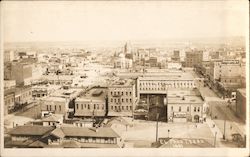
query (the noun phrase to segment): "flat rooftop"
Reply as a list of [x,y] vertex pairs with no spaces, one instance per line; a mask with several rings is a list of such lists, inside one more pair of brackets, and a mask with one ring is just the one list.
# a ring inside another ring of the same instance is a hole
[[76,98],[76,101],[85,101],[98,100],[102,100],[102,101],[106,98],[107,92],[107,88],[92,88],[83,95],[79,96],[81,97]]
[[134,83],[134,80],[130,79],[120,79],[115,81],[110,85],[113,86],[129,86],[134,85],[135,81]]
[[179,104],[183,104],[196,103],[202,103],[204,102],[200,96],[184,96],[182,97],[172,97],[168,98],[168,103],[172,103],[175,104],[175,103]]
[[154,75],[150,76],[143,76],[138,78],[141,80],[177,80],[175,81],[182,80],[194,80],[194,78],[191,73],[190,73],[184,72],[186,73],[172,73],[168,75],[162,76],[160,75],[156,76],[158,75],[152,76]]

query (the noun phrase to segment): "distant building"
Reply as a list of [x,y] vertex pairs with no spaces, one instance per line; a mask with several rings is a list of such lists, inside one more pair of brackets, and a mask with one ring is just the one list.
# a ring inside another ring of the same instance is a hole
[[4,80],[4,89],[9,89],[17,87],[16,86],[16,81],[14,80]]
[[178,62],[180,62],[180,51],[176,50],[174,50],[173,55],[171,58],[171,61]]
[[126,58],[124,54],[122,52],[116,59],[115,57],[114,64],[114,68],[127,69],[132,68],[132,59],[130,59]]
[[75,104],[75,108],[74,106],[75,112],[74,116],[81,117],[103,117],[107,115],[107,107],[106,109],[107,103],[107,89],[100,89],[102,88],[96,89],[94,88],[90,90],[85,94],[77,98],[76,97]]
[[133,80],[127,79],[125,80],[120,80],[113,83],[108,87],[108,116],[127,116],[131,117],[133,114],[134,108],[136,104],[137,101],[136,96],[135,82]]
[[194,66],[202,63],[203,59],[203,51],[192,51],[190,52],[186,52],[185,65],[187,67],[194,67]]
[[33,78],[32,77],[32,65],[30,64],[23,63],[17,62],[13,62],[9,64],[6,64],[5,68],[4,71],[5,69],[4,75],[4,79],[9,80],[16,80],[16,84],[19,85],[23,85],[25,81],[25,80]]
[[[210,62],[210,69],[209,76],[210,80],[214,81],[227,82],[240,82],[240,81],[236,79],[237,80],[230,81],[230,78],[240,77],[241,73],[241,69],[240,65],[239,60],[215,60]],[[220,80],[223,79],[223,81]],[[227,78],[229,79],[226,79]]]
[[15,51],[4,51],[4,63],[7,62],[11,62],[15,59],[14,52]]
[[245,123],[246,121],[246,112],[247,114],[246,105],[246,88],[241,88],[243,89],[238,89],[236,92],[236,115],[241,118]]

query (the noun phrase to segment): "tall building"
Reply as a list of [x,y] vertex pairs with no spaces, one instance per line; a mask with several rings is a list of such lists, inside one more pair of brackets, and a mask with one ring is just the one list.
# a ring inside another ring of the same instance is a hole
[[185,65],[187,67],[194,67],[194,66],[202,63],[203,59],[203,51],[192,51],[190,52],[186,52]]
[[134,109],[137,101],[136,96],[136,89],[134,80],[127,79],[125,80],[120,80],[115,82],[108,87],[108,116],[127,116],[131,117],[133,114]]
[[216,81],[216,80],[220,82],[230,83],[239,82],[238,78],[239,79],[241,75],[241,67],[239,61],[240,60],[215,60],[210,62],[210,66],[209,77],[211,81]]
[[4,51],[4,62],[12,62],[14,59],[14,51]]
[[13,62],[9,64],[7,64],[5,65],[4,74],[4,79],[9,80],[15,80],[17,85],[21,85],[24,84],[25,80],[31,79],[32,77],[32,65],[30,64],[23,63],[17,62]]
[[180,60],[180,51],[178,50],[174,50],[173,55],[171,58],[172,62],[173,61],[179,62]]

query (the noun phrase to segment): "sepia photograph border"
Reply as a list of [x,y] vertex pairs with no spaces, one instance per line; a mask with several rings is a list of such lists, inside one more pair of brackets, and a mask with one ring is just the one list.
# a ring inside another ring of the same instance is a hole
[[[249,140],[250,142],[249,133],[249,97],[249,13],[247,16],[246,36],[246,41],[245,45],[246,49],[246,78],[247,76],[246,85],[247,104],[246,125],[246,129],[247,141],[246,148],[180,148],[165,148],[161,149],[149,148],[125,148],[121,149],[117,148],[113,149],[108,148],[102,149],[90,149],[86,148],[82,149],[74,148],[75,149],[67,148],[45,148],[41,149],[33,148],[29,148],[25,149],[21,148],[16,149],[14,148],[4,148],[4,144],[3,140],[4,138],[3,134],[4,130],[3,123],[4,125],[4,113],[3,115],[4,107],[4,100],[3,96],[4,86],[3,79],[4,81],[3,70],[4,64],[3,60],[4,56],[4,43],[3,38],[4,34],[3,25],[3,5],[4,1],[0,2],[1,6],[1,24],[0,28],[1,40],[0,38],[1,43],[0,47],[1,53],[0,59],[1,71],[1,76],[0,74],[1,82],[0,88],[1,94],[0,96],[1,100],[1,109],[0,107],[1,115],[1,126],[0,131],[1,135],[0,148],[1,146],[0,156],[5,157],[12,157],[16,156],[23,157],[28,157],[57,156],[63,157],[69,156],[74,157],[91,156],[107,157],[105,156],[120,157],[126,157],[133,156],[138,157],[143,156],[147,157],[166,156],[191,156],[189,157],[198,156],[249,156]],[[128,0],[131,2],[142,2],[147,3],[147,1],[140,1]],[[249,2],[246,2],[248,10],[249,12]],[[123,0],[115,0],[113,1],[123,2]],[[180,1],[178,0],[169,0],[172,1]],[[63,0],[62,1],[58,0],[63,3],[65,1]],[[99,0],[95,0],[94,1],[98,2]],[[198,1],[196,0],[189,0],[192,1]],[[107,1],[105,0],[100,0],[101,1]],[[44,1],[40,0],[38,1]],[[205,1],[211,1],[207,0]]]

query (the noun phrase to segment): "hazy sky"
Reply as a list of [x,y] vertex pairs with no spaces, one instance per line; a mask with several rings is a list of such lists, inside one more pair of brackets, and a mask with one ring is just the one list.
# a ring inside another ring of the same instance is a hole
[[3,35],[5,42],[19,41],[23,42],[30,41],[73,41],[96,40],[139,40],[179,38],[208,37],[241,36],[246,34],[248,10],[247,0],[240,2],[238,1],[229,2],[231,1],[203,1],[180,1],[182,2],[170,1],[166,2],[160,1],[155,2],[151,1],[139,2],[123,2],[115,1],[108,2],[100,1],[92,2],[76,1],[78,2],[68,1],[58,2],[54,1],[34,2],[30,1],[14,2],[6,2],[2,5],[3,25],[4,34]]

